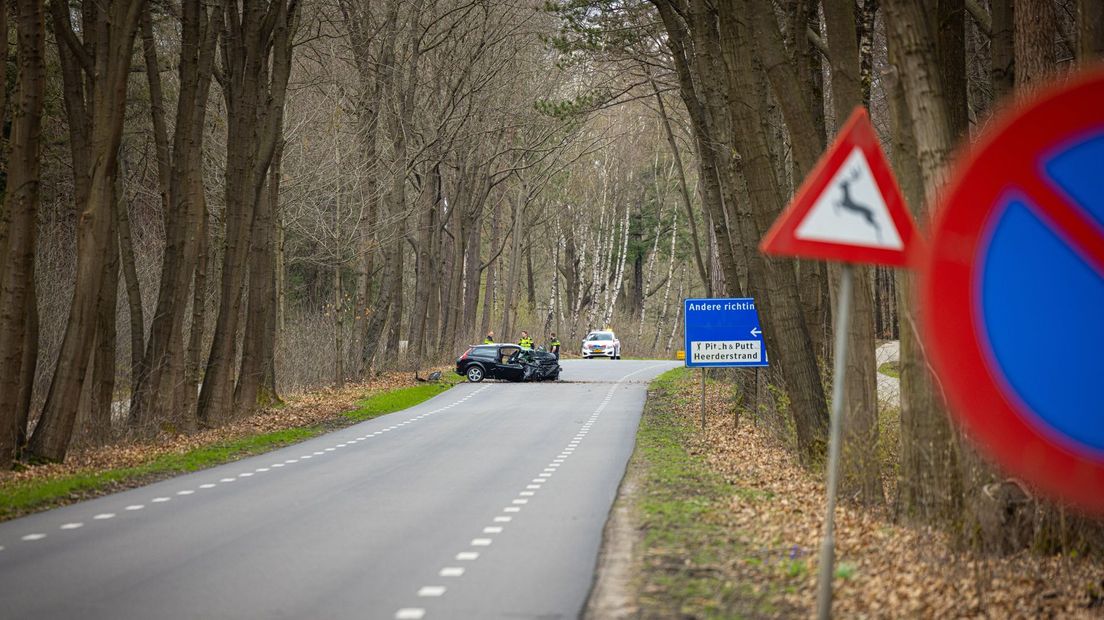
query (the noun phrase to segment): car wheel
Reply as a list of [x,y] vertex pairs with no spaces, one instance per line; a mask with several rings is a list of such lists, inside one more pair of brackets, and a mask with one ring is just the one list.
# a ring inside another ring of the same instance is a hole
[[484,373],[483,369],[479,366],[471,366],[467,369],[466,374],[468,381],[475,383],[481,382],[484,378]]

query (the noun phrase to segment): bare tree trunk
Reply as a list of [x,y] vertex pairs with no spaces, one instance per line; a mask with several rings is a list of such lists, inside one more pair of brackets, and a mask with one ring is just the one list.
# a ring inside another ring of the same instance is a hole
[[[826,400],[799,297],[796,275],[792,262],[765,258],[753,246],[746,248],[749,288],[754,292],[764,320],[768,350],[775,352],[786,379],[801,461],[807,466],[817,463],[824,453],[827,441],[828,413]],[[751,218],[736,218],[742,228],[741,235],[749,245],[762,236],[780,210],[783,200],[763,132],[757,97],[767,94],[754,91],[755,73],[751,60],[752,40],[746,12],[738,14],[732,6],[725,6],[720,9],[720,46],[727,70],[728,95],[733,102],[734,144],[741,154],[741,165],[747,185]]]
[[[95,332],[95,311],[105,274],[104,261],[113,233],[117,155],[121,138],[130,61],[142,0],[114,0],[99,16],[99,24],[83,24],[82,31],[86,36],[95,38],[93,54],[88,68],[92,85],[87,117],[90,121],[88,187],[87,199],[77,205],[82,214],[77,236],[77,278],[64,337],[42,415],[29,444],[28,451],[34,458],[62,462],[67,451],[75,423],[80,393],[83,385]],[[54,21],[65,45],[77,47],[75,35],[63,6],[53,5],[57,14]],[[79,113],[70,117],[70,124],[84,122],[84,116]]]
[[[752,2],[746,5],[750,14],[758,44],[757,51],[772,91],[781,108],[792,146],[793,174],[796,183],[806,176],[826,146],[823,106],[823,94],[820,81],[820,58],[805,37],[794,37],[795,52],[788,51],[773,10],[766,3]],[[798,261],[801,300],[815,354],[828,360],[830,352],[826,351],[828,315],[825,299],[828,290],[826,266],[818,261]],[[816,2],[794,7],[800,14],[793,15],[794,28],[804,28],[808,21],[815,20],[819,31],[819,18],[816,13]]]
[[992,98],[995,105],[1012,93],[1015,84],[1014,47],[1014,0],[990,0],[990,8],[992,31],[990,47],[991,61],[990,76],[991,80]]
[[435,201],[436,196],[435,165],[434,165],[422,189],[422,195],[425,199],[418,218],[417,233],[417,244],[415,260],[415,287],[414,304],[409,321],[407,340],[415,359],[419,362],[425,358],[427,347],[427,337],[429,301],[433,288],[436,272],[432,263],[434,231],[437,226]]
[[[169,416],[180,403],[176,397],[184,384],[188,383],[184,328],[190,288],[204,242],[200,230],[206,230],[206,203],[203,185],[202,151],[204,134],[204,116],[206,112],[221,10],[203,5],[199,0],[186,0],[181,5],[181,54],[178,68],[179,90],[171,155],[164,117],[161,85],[154,36],[148,14],[143,17],[143,39],[150,96],[166,235],[158,296],[140,369],[132,378],[130,424],[141,426],[157,418]],[[194,400],[194,394],[185,394],[187,404]]]
[[1057,31],[1057,23],[1052,0],[1016,0],[1013,18],[1016,82],[1020,92],[1029,92],[1053,75],[1056,71],[1055,42],[1054,38]]
[[[878,439],[877,368],[875,354],[873,304],[870,280],[870,268],[855,266],[851,329],[848,335],[848,353],[845,378],[833,377],[833,381],[845,380],[842,428],[843,435],[840,496],[856,498],[865,505],[876,505],[884,502],[879,460],[875,449]],[[825,10],[832,75],[831,85],[837,126],[842,125],[855,107],[863,105],[863,89],[853,0],[826,0]],[[838,267],[829,267],[830,289],[833,298],[837,298]]]
[[133,391],[137,377],[142,374],[142,362],[144,351],[144,314],[141,295],[136,268],[128,205],[125,196],[124,186],[122,182],[123,172],[119,174],[116,202],[116,209],[119,256],[127,294],[131,349],[131,382],[129,387]]
[[1077,53],[1079,61],[1084,64],[1104,55],[1104,3],[1094,0],[1077,0]]
[[525,189],[521,186],[517,200],[514,204],[511,237],[510,267],[506,282],[506,289],[504,301],[502,328],[497,339],[502,342],[508,342],[512,341],[513,320],[517,304],[515,298],[515,292],[519,277],[519,265],[521,257],[520,249],[521,227],[521,220],[525,197]]
[[653,90],[657,103],[657,108],[669,149],[674,160],[679,180],[680,196],[688,220],[695,262],[699,276],[706,289],[707,296],[712,297],[712,286],[702,256],[695,215],[693,211],[689,188],[687,182],[685,170],[681,155],[671,127],[670,122],[662,96],[654,80],[649,75],[649,82]]
[[0,469],[7,469],[24,438],[37,359],[37,316],[35,286],[35,250],[37,238],[37,216],[39,204],[41,122],[44,102],[45,71],[45,30],[42,0],[18,0],[15,4],[17,37],[17,74],[5,194],[0,223],[6,238],[0,245],[0,384]]
[[209,255],[209,216],[204,202],[201,214],[197,235],[197,258],[193,274],[194,280],[191,325],[188,343],[185,376],[182,386],[183,392],[178,400],[182,411],[192,411],[198,403],[198,396],[201,380],[204,336],[206,332],[207,312],[207,274]]
[[[489,260],[486,270],[482,315],[480,326],[480,333],[487,334],[491,328],[493,310],[497,302],[496,295],[496,287],[498,272],[498,257],[493,257]],[[500,210],[497,206],[493,208],[491,219],[491,235],[490,246],[493,250],[499,246],[500,232]]]
[[696,84],[700,83],[700,79],[696,80],[692,68],[693,42],[678,6],[670,0],[653,0],[665,25],[668,35],[666,43],[671,52],[680,86],[680,94],[688,111],[697,147],[703,202],[712,224],[712,231],[717,240],[722,270],[726,281],[727,294],[733,294],[740,285],[736,254],[727,228],[719,172],[718,154],[714,142],[716,138],[706,117],[707,113]]
[[[207,425],[229,414],[235,401],[234,363],[237,356],[238,329],[242,304],[242,293],[255,215],[280,133],[282,109],[291,62],[292,44],[299,4],[293,0],[272,0],[266,7],[247,3],[240,12],[236,4],[224,6],[227,26],[222,34],[224,95],[227,101],[227,163],[225,176],[226,226],[218,317],[197,408],[197,418],[201,425]],[[256,402],[247,389],[242,389],[239,403]],[[267,263],[265,276],[271,278],[271,263]],[[260,346],[251,350],[249,357],[260,353]],[[269,256],[272,241],[268,239],[265,251]],[[262,224],[261,235],[268,235]],[[267,298],[266,288],[261,299]]]
[[108,244],[108,253],[105,258],[104,275],[96,311],[96,326],[95,345],[92,357],[90,384],[87,388],[90,394],[85,433],[86,437],[96,443],[100,443],[110,438],[112,429],[112,407],[116,373],[117,331],[116,327],[119,277],[119,245],[114,235]]
[[334,322],[334,353],[335,357],[334,378],[335,387],[344,388],[345,375],[344,366],[343,314],[344,308],[341,269],[339,264],[334,264],[333,269],[333,300]]
[[[943,95],[936,69],[935,37],[929,33],[927,21],[931,8],[912,0],[895,0],[887,4],[891,64],[899,69],[891,83],[891,110],[893,125],[895,167],[902,190],[918,221],[927,222],[929,213],[925,205],[925,187],[931,196],[941,187],[952,146],[952,137],[948,117],[943,111]],[[950,523],[961,516],[962,491],[955,437],[924,353],[916,319],[913,275],[899,272],[898,305],[901,320],[900,369],[901,393],[901,464],[898,501],[902,512],[909,517],[924,522]]]
[[[281,119],[275,130],[279,134],[270,165],[268,184],[257,203],[254,216],[249,263],[249,292],[246,323],[238,382],[235,391],[235,405],[240,410],[248,410],[257,407],[266,407],[281,402],[276,386],[274,369],[276,332],[275,261],[276,224],[279,198],[279,183],[283,144]],[[275,109],[282,110],[282,104]]]

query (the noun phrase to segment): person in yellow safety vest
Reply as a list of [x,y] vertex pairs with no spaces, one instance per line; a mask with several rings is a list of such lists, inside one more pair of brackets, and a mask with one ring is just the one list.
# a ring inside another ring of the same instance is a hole
[[523,330],[521,333],[521,337],[518,342],[521,347],[525,349],[533,349],[533,339],[529,336],[528,332]]
[[485,344],[491,344],[495,343],[493,330],[487,333],[483,342]]
[[549,352],[554,354],[559,361],[560,356],[560,352],[561,344],[557,337],[555,333],[552,333],[549,342]]

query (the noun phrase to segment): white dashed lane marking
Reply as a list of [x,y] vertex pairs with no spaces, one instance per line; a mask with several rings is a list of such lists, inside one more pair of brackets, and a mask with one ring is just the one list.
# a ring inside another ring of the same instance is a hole
[[[459,400],[441,408],[428,412],[381,430],[316,451],[310,455],[304,455],[296,459],[288,459],[281,463],[273,463],[267,467],[260,467],[250,472],[243,472],[234,477],[221,478],[218,482],[229,483],[253,476],[257,473],[267,472],[274,468],[280,468],[343,448],[410,424],[431,415],[439,413],[464,402],[491,386],[483,386]],[[422,618],[426,610],[415,608],[399,610],[397,617]],[[73,530],[83,527],[84,522],[69,522],[59,526],[59,530]],[[112,512],[94,514],[91,520],[100,521],[112,519],[117,515]],[[25,541],[35,541],[47,537],[44,533],[25,534],[21,539]],[[144,509],[146,504],[132,504],[124,507],[125,511],[136,512]],[[151,497],[150,502],[157,504],[169,502],[172,498],[168,496]],[[456,559],[475,559],[479,554],[472,552],[460,554]],[[186,496],[194,494],[196,490],[186,489],[175,492],[176,496]],[[198,489],[209,489],[217,487],[217,483],[205,483],[198,485]],[[444,592],[444,586],[427,586],[433,593],[435,588],[440,588],[440,594],[427,594],[423,596],[438,596]],[[490,545],[490,539],[476,539],[472,544],[479,545]],[[463,569],[447,569],[461,571],[453,576],[458,576],[463,573]],[[4,550],[4,546],[0,545],[0,551]]]
[[[600,405],[569,443],[547,467],[543,468],[543,472],[532,480],[532,484],[526,484],[526,490],[519,493],[523,498],[510,500],[513,505],[502,508],[505,513],[517,513],[521,510],[520,506],[530,502],[523,497],[535,496],[536,491],[540,489],[582,442],[599,416],[611,400],[617,387],[630,376],[654,367],[649,366],[626,375],[610,388]],[[423,608],[401,608],[396,613],[396,618],[421,618],[426,614]],[[442,586],[423,586],[417,593],[418,597],[442,596],[446,589]],[[447,567],[440,570],[439,576],[460,576],[464,574],[464,568]],[[479,557],[477,552],[462,552],[456,555],[456,559],[470,561]],[[493,540],[489,538],[476,538],[471,541],[471,546],[490,546]],[[484,534],[496,534],[504,531],[502,526],[489,526],[482,529]],[[509,523],[513,517],[509,516],[497,516],[492,519],[497,523]],[[459,401],[461,402],[487,388],[483,388]],[[454,403],[445,408],[451,407],[459,403]]]
[[420,597],[441,597],[446,591],[446,586],[424,586],[419,589],[417,595]]

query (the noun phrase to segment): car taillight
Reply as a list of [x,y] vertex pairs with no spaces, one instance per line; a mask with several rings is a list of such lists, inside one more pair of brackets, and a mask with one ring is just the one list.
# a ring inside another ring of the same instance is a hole
[[467,359],[472,350],[473,349],[469,347],[469,348],[461,355],[460,360]]

